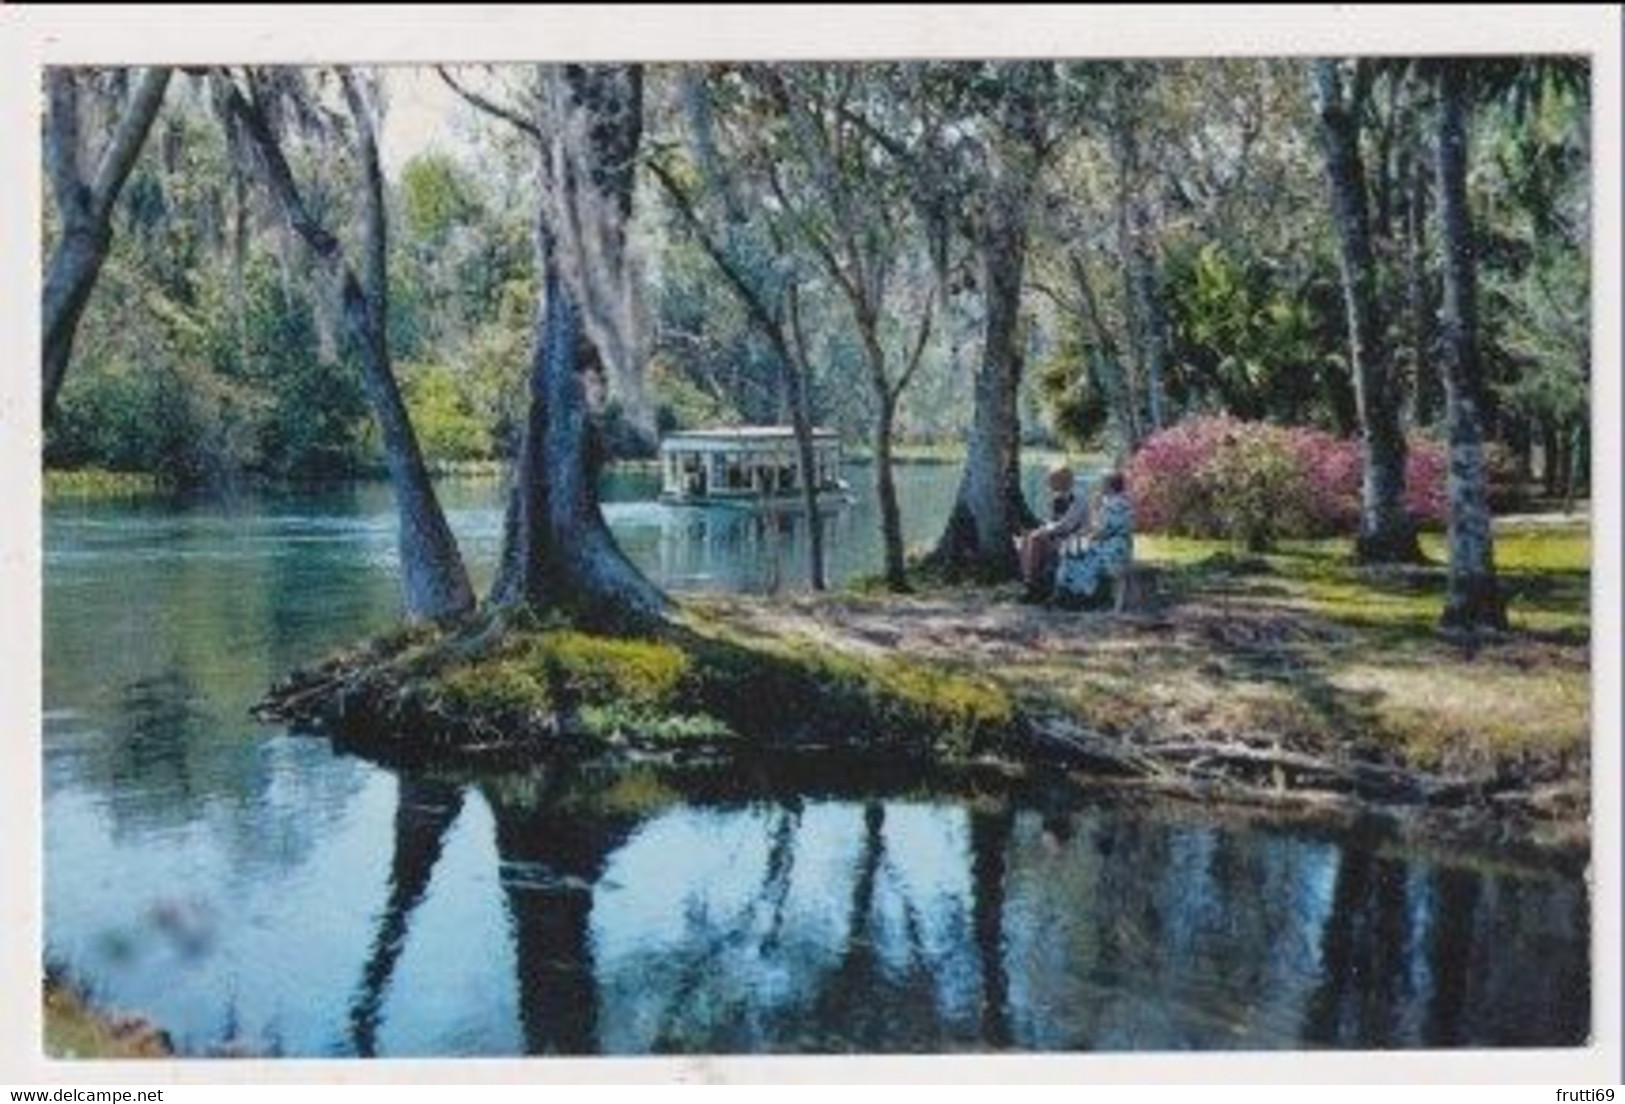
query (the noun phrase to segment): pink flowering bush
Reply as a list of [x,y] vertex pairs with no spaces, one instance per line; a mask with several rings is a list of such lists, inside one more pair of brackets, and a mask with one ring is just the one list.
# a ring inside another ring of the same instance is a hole
[[[1233,539],[1256,551],[1266,549],[1277,539],[1352,535],[1358,529],[1361,497],[1361,448],[1359,440],[1339,438],[1317,429],[1241,421],[1227,416],[1202,416],[1188,419],[1150,437],[1135,454],[1126,472],[1139,526],[1144,530],[1189,536]],[[1420,524],[1439,524],[1445,519],[1447,454],[1440,444],[1418,438],[1408,442],[1406,507]]]

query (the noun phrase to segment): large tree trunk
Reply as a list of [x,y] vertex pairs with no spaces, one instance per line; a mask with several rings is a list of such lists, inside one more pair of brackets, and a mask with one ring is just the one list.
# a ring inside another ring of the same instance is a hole
[[611,626],[637,624],[663,615],[670,602],[624,555],[604,520],[597,493],[600,453],[588,387],[619,372],[624,379],[641,368],[625,310],[625,232],[631,213],[636,152],[641,138],[641,76],[636,67],[567,66],[543,77],[553,96],[551,126],[560,133],[543,135],[544,197],[538,225],[538,252],[544,271],[544,302],[538,314],[530,378],[530,406],[506,523],[502,565],[491,596],[495,605],[563,608],[588,622]]
[[1504,630],[1508,625],[1495,574],[1481,408],[1482,390],[1476,315],[1476,267],[1466,190],[1467,112],[1463,65],[1444,61],[1438,75],[1437,174],[1444,281],[1442,317],[1446,398],[1449,428],[1449,565],[1447,598],[1441,621],[1445,627],[1470,631],[1481,628]]
[[42,290],[42,384],[43,416],[47,425],[54,418],[57,398],[69,363],[77,327],[110,249],[113,206],[138,156],[162,102],[170,76],[168,67],[146,69],[103,152],[93,178],[85,181],[79,165],[78,94],[72,71],[58,67],[46,71],[48,106],[44,153],[61,224],[59,239],[50,261]]
[[1033,183],[1019,172],[1007,171],[994,185],[980,247],[986,318],[982,358],[975,381],[973,417],[965,464],[952,511],[931,558],[951,576],[993,580],[1014,579],[1019,571],[1013,542],[1020,531],[1035,521],[1020,488],[1018,394],[1022,369],[1019,322],[1027,236],[1027,210]]
[[670,604],[664,595],[626,558],[604,520],[597,493],[597,448],[586,388],[595,353],[581,328],[578,312],[555,262],[547,261],[545,276],[545,303],[538,320],[530,379],[530,406],[506,523],[502,566],[491,597],[495,605],[564,608],[590,621],[611,624],[634,622],[662,614]]
[[1409,562],[1421,559],[1414,525],[1404,506],[1406,446],[1401,424],[1397,389],[1393,385],[1391,360],[1383,334],[1359,145],[1358,94],[1351,105],[1345,95],[1336,62],[1323,60],[1314,65],[1316,104],[1334,225],[1337,233],[1357,409],[1362,431],[1362,512],[1355,553],[1361,562]]

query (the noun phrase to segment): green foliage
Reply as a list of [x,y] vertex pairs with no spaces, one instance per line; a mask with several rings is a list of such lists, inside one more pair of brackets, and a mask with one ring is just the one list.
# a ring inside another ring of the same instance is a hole
[[547,683],[546,670],[531,662],[528,656],[501,656],[454,668],[436,677],[435,692],[454,712],[477,716],[483,726],[501,728],[546,723],[558,705]]
[[774,741],[801,740],[889,748],[903,753],[963,756],[997,744],[1017,722],[1015,707],[1007,692],[995,683],[928,664],[899,659],[870,660],[796,640],[739,642],[712,629],[694,642],[696,692],[709,713],[722,718],[743,734]]
[[82,468],[74,470],[48,470],[44,473],[43,488],[45,500],[135,498],[152,495],[158,491],[157,480],[148,474],[131,472],[116,472],[98,468]]
[[657,360],[650,366],[648,383],[656,405],[656,426],[662,434],[682,429],[738,424],[739,413],[715,395],[705,390],[686,375],[674,369],[662,360]]
[[1584,81],[1559,81],[1548,70],[1513,85],[1515,94],[1483,111],[1482,170],[1487,212],[1482,278],[1485,328],[1494,395],[1529,423],[1565,429],[1588,422],[1591,355],[1589,205],[1586,127],[1590,119]]
[[456,227],[477,221],[483,210],[475,187],[452,158],[431,152],[411,157],[402,168],[398,186],[404,231],[407,238],[429,246],[442,245]]
[[[276,479],[329,479],[355,474],[366,459],[364,436],[368,412],[358,369],[351,358],[338,356],[337,342],[322,335],[317,309],[307,298],[290,296],[274,264],[260,258],[250,265],[245,277],[244,342],[239,352],[222,336],[221,370],[250,382],[267,397],[266,415],[259,426],[260,474]],[[229,334],[231,310],[222,304],[223,321]]]
[[1069,317],[1060,322],[1060,338],[1050,356],[1037,366],[1037,383],[1039,396],[1056,433],[1073,447],[1084,448],[1098,444],[1110,421],[1110,408],[1102,381],[1098,358],[1105,355],[1084,341],[1075,318]]
[[1176,388],[1190,400],[1203,400],[1241,418],[1272,417],[1291,422],[1331,424],[1334,419],[1325,404],[1325,375],[1336,370],[1331,357],[1340,348],[1342,319],[1329,292],[1336,286],[1333,272],[1318,273],[1319,289],[1282,283],[1280,267],[1268,258],[1209,242],[1193,250],[1175,252],[1168,260],[1166,276],[1170,306]]
[[229,229],[237,215],[219,130],[202,119],[177,112],[143,153],[124,199],[110,257],[81,324],[74,358],[47,441],[45,462],[52,467],[95,467],[145,473],[172,488],[219,486],[248,477],[279,479],[332,478],[356,473],[364,461],[361,428],[367,413],[357,372],[341,358],[338,338],[324,338],[310,302],[320,286],[311,273],[259,249],[234,258]]
[[[650,112],[651,145],[779,309],[796,286],[817,418],[856,437],[875,414],[861,344],[839,288],[802,239],[855,229],[855,244],[887,260],[876,331],[894,369],[931,288],[936,328],[897,417],[903,439],[962,440],[985,317],[975,241],[996,164],[1034,174],[1030,294],[1023,308],[1029,381],[1053,431],[1073,444],[1095,444],[1123,418],[1144,438],[1147,383],[1126,277],[1125,233],[1148,251],[1155,306],[1164,314],[1168,418],[1205,411],[1350,432],[1353,420],[1342,307],[1302,62],[1300,61],[886,63],[860,70],[797,65],[780,74],[805,116],[793,126],[758,72],[723,66],[697,72],[710,92],[711,166],[680,97],[651,96],[682,110]],[[375,467],[377,455],[359,378],[326,286],[252,176],[235,173],[219,126],[200,99],[172,95],[122,195],[110,259],[86,315],[45,453],[48,466],[142,472],[173,486],[344,477]],[[1550,441],[1584,457],[1590,386],[1590,102],[1584,61],[1545,58],[1487,61],[1477,72],[1471,175],[1490,435]],[[479,165],[430,150],[409,158],[390,187],[390,341],[427,454],[440,463],[512,456],[523,424],[537,296],[533,154],[516,141],[487,136]],[[664,205],[640,197],[632,232],[646,258],[654,359],[650,378],[659,429],[784,418],[783,370],[710,260]],[[1437,377],[1406,308],[1407,164],[1426,188],[1430,104],[1424,80],[1406,63],[1377,66],[1362,124],[1387,159],[1369,161],[1383,315],[1417,422],[1436,418]],[[355,247],[354,166],[331,147],[293,142],[288,153],[320,217]],[[846,136],[832,148],[833,182],[808,155],[806,124]],[[601,424],[615,449],[643,448],[609,411]],[[872,138],[906,134],[912,159]],[[1423,266],[1422,286],[1436,290],[1437,269]],[[650,69],[651,82],[672,81],[675,71]],[[47,195],[46,245],[56,231]]]
[[432,464],[483,459],[492,456],[492,439],[486,423],[480,416],[468,373],[458,372],[444,365],[424,363],[404,363],[397,366],[405,401],[425,459]]

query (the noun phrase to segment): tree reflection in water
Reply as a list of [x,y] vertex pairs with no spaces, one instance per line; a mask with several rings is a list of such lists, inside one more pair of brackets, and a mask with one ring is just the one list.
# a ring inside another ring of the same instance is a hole
[[435,865],[442,854],[447,834],[461,811],[463,798],[460,786],[402,774],[399,779],[388,896],[362,975],[361,986],[350,1008],[351,1039],[357,1056],[372,1057],[377,1054],[377,1033],[383,1001],[393,971],[405,946],[411,915],[426,895]]
[[[1385,853],[1379,836],[1319,837],[1221,828],[1108,807],[1041,816],[1012,798],[923,799],[703,796],[656,788],[644,803],[607,797],[609,783],[563,770],[481,780],[473,790],[491,811],[508,934],[516,955],[519,1030],[527,1054],[857,1052],[1338,1046],[1397,1047],[1580,1042],[1587,1028],[1584,896],[1565,881],[1492,874]],[[381,1008],[411,923],[467,793],[454,784],[402,779],[387,900],[349,1017],[355,1053],[376,1053]],[[1535,940],[1524,953],[1496,950],[1518,931]],[[1535,915],[1553,893],[1574,907]],[[427,993],[400,995],[399,1006],[438,998]]]

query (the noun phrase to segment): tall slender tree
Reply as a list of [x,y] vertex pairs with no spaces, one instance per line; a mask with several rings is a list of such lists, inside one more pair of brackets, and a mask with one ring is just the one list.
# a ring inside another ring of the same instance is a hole
[[1503,630],[1508,626],[1495,570],[1482,415],[1483,392],[1477,309],[1477,266],[1467,194],[1469,95],[1467,62],[1448,59],[1434,64],[1437,91],[1436,170],[1444,292],[1441,312],[1447,416],[1449,429],[1449,564],[1447,597],[1441,621],[1445,628],[1471,631],[1483,628]]
[[1150,197],[1153,181],[1145,170],[1143,126],[1139,116],[1154,79],[1144,62],[1111,63],[1098,79],[1107,94],[1106,125],[1116,172],[1116,217],[1119,253],[1124,277],[1128,341],[1138,385],[1132,391],[1144,393],[1145,431],[1159,431],[1165,423],[1165,371],[1167,324],[1160,294]]
[[1362,437],[1362,510],[1355,555],[1363,562],[1415,561],[1421,558],[1415,527],[1404,505],[1406,445],[1400,418],[1400,389],[1396,386],[1377,285],[1377,275],[1360,142],[1360,117],[1369,84],[1368,63],[1355,61],[1351,77],[1348,63],[1323,58],[1312,65],[1312,84],[1334,227],[1337,235],[1349,337],[1350,360]]
[[[804,513],[807,521],[809,586],[816,591],[826,588],[824,532],[818,504],[813,443],[814,420],[811,395],[813,371],[809,348],[801,273],[784,261],[791,255],[787,229],[773,218],[759,218],[746,225],[739,199],[742,157],[725,157],[717,131],[710,90],[703,75],[690,69],[678,77],[689,148],[702,187],[686,185],[674,168],[656,159],[648,164],[683,226],[718,270],[758,334],[768,344],[784,375],[797,450]],[[758,155],[751,167],[767,177],[773,174]],[[772,186],[762,180],[764,196]]]
[[43,415],[47,425],[54,417],[57,399],[70,359],[77,326],[111,247],[113,207],[135,163],[164,98],[172,71],[166,67],[146,68],[136,79],[91,173],[86,173],[80,124],[82,76],[69,68],[55,67],[46,71],[45,164],[60,224],[58,240],[49,263],[42,290],[43,348]]
[[[794,236],[815,258],[848,306],[858,336],[874,411],[871,434],[886,583],[894,590],[907,590],[902,520],[893,467],[893,440],[901,397],[918,370],[932,330],[935,289],[928,283],[910,289],[903,266],[910,248],[907,198],[871,151],[869,140],[843,108],[864,91],[854,73],[833,73],[829,68],[785,70],[773,68],[760,73],[770,98],[791,132],[786,147],[800,172],[770,168],[769,181],[780,207],[790,213]],[[883,328],[890,307],[906,302],[915,318],[894,356]]]

